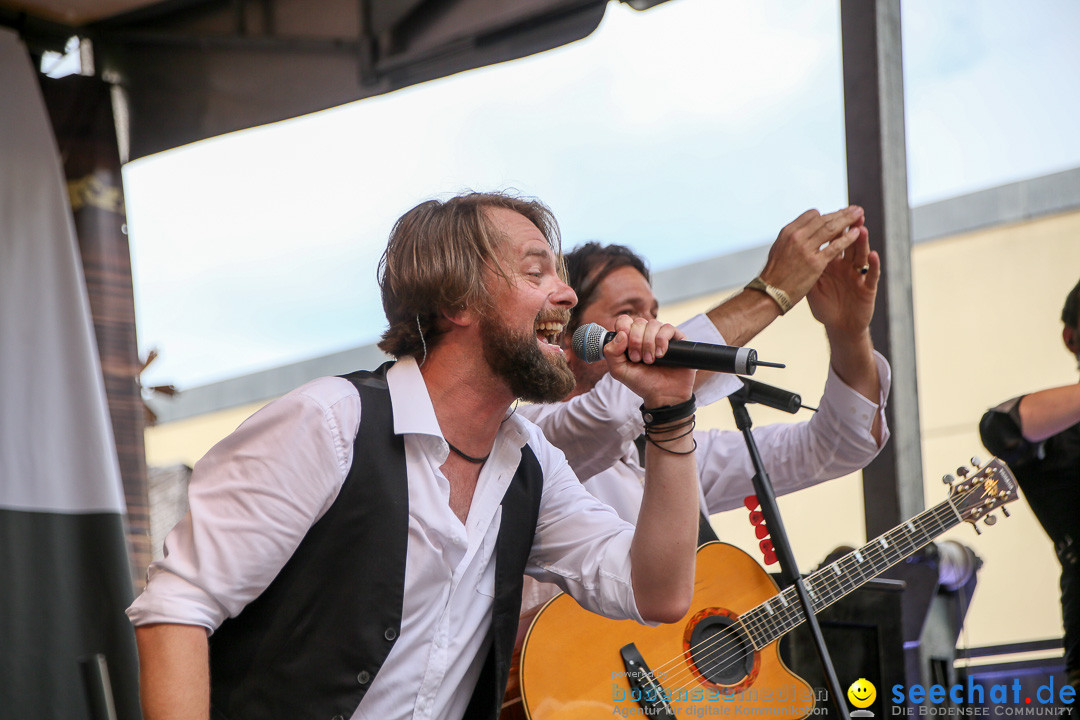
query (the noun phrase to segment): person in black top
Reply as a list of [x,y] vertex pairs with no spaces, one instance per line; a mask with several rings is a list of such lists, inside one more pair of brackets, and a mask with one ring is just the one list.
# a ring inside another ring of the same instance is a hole
[[[980,422],[980,432],[983,444],[1012,467],[1028,503],[1053,543],[1062,570],[1060,581],[1066,667],[1069,682],[1080,690],[1080,383],[1038,391],[1011,399],[985,413]],[[1080,281],[1068,295],[1062,311],[1063,339],[1068,350],[1080,360]]]

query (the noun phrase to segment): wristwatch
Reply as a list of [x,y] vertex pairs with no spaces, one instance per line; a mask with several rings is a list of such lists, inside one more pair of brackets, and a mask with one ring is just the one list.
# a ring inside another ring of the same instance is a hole
[[784,315],[794,306],[787,293],[783,290],[767,283],[758,276],[745,286],[745,289],[757,290],[763,292],[775,301],[780,309],[780,314]]

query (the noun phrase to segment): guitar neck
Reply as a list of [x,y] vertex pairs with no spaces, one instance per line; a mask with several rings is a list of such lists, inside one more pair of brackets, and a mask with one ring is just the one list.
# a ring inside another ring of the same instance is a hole
[[[837,601],[911,555],[944,532],[964,521],[949,499],[927,510],[805,578],[804,585],[816,613]],[[742,615],[740,619],[744,628],[758,649],[765,647],[802,623],[806,619],[796,589],[792,586]]]

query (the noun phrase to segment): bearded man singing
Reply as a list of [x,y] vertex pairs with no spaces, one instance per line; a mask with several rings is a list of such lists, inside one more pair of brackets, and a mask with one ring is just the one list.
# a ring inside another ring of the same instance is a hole
[[139,644],[143,707],[147,720],[195,719],[495,718],[503,695],[518,617],[523,573],[558,585],[591,611],[646,622],[675,621],[687,612],[692,595],[698,505],[693,440],[680,429],[693,414],[694,371],[626,361],[661,357],[681,331],[653,320],[617,318],[617,338],[604,349],[611,374],[640,396],[656,421],[645,426],[650,438],[641,518],[635,528],[586,492],[563,457],[534,425],[512,411],[515,400],[558,401],[575,386],[558,337],[577,298],[564,280],[557,224],[540,202],[498,194],[468,194],[443,202],[425,202],[398,219],[381,262],[380,283],[388,327],[379,346],[396,359],[375,370],[314,380],[258,411],[196,464],[189,489],[190,511],[166,539],[166,558],[151,565],[147,587],[129,610]]

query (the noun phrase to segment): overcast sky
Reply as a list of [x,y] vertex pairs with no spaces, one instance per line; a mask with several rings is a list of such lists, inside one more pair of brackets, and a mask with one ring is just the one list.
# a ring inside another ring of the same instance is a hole
[[[467,189],[516,189],[547,201],[560,221],[566,248],[591,239],[629,244],[661,270],[770,241],[784,224],[811,206],[827,211],[847,204],[838,3],[828,0],[672,0],[643,13],[613,3],[598,31],[581,42],[518,61],[470,72],[284,123],[218,138],[130,163],[124,171],[141,351],[160,349],[143,382],[194,386],[375,341],[385,325],[375,280],[376,264],[394,219],[418,202]],[[1070,0],[903,0],[903,22],[909,195],[914,205],[1080,166],[1080,3]]]

